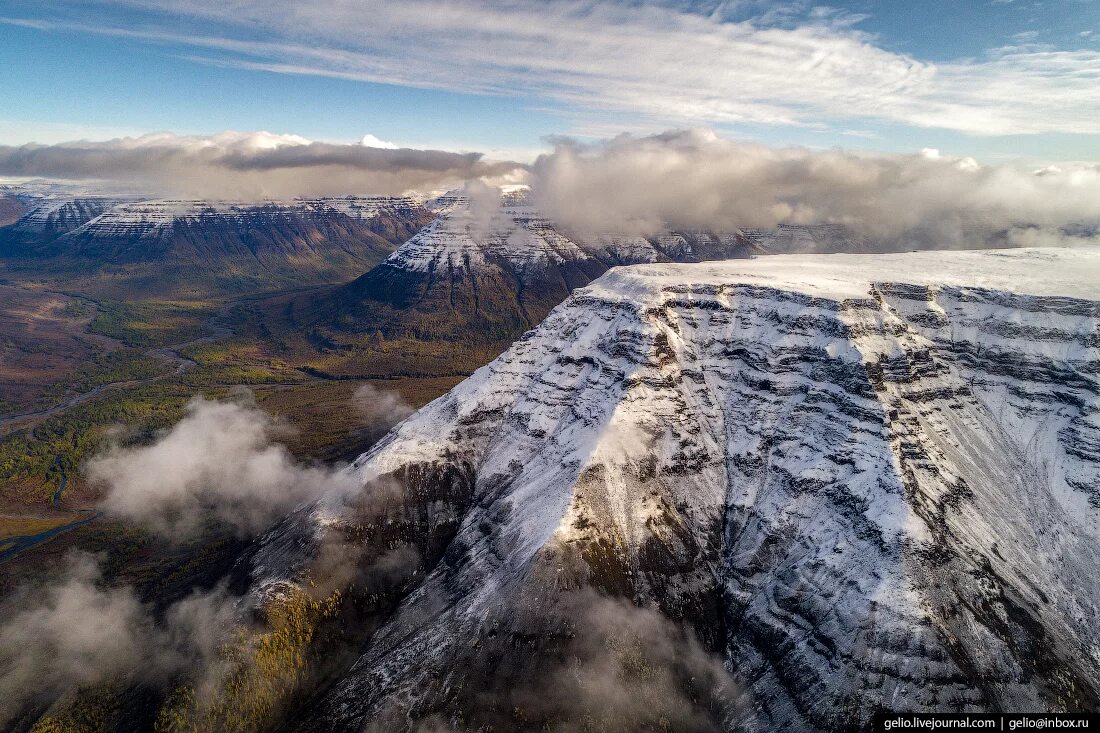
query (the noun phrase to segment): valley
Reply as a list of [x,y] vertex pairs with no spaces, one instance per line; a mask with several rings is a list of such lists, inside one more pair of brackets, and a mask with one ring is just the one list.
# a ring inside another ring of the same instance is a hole
[[[127,440],[147,440],[179,419],[192,395],[222,396],[240,388],[252,389],[256,401],[288,423],[288,446],[303,460],[349,461],[378,436],[378,428],[353,417],[335,421],[325,408],[347,407],[365,380],[326,380],[299,369],[291,356],[235,334],[242,329],[234,320],[237,311],[283,287],[288,295],[334,278],[355,276],[386,251],[386,236],[408,236],[386,215],[359,231],[346,224],[349,249],[352,236],[365,232],[361,252],[339,265],[345,270],[296,271],[294,282],[260,268],[243,290],[220,280],[212,286],[199,262],[180,270],[164,269],[162,257],[146,265],[116,267],[101,262],[88,267],[79,251],[32,252],[7,250],[0,267],[0,346],[0,554],[0,588],[9,590],[27,579],[57,571],[57,561],[72,548],[97,547],[114,557],[125,546],[106,539],[119,529],[102,525],[95,507],[100,495],[82,476],[82,465],[124,427]],[[21,207],[32,212],[0,235],[8,247],[67,235],[119,202],[94,199]],[[393,379],[383,373],[379,385],[417,406],[452,387],[457,378]],[[351,216],[366,216],[365,204],[346,200],[339,203]],[[170,235],[160,232],[142,246],[155,247]],[[148,281],[129,277],[136,271],[150,273]],[[294,258],[286,266],[296,268],[304,263]],[[419,211],[407,226],[418,226]]]
[[0,733],[892,733],[921,730],[1083,730],[1100,727],[1100,1],[704,0],[0,0]]

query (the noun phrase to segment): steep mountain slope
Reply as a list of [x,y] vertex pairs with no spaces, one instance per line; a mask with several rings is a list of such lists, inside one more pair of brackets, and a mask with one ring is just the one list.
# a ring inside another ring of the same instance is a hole
[[3,231],[2,242],[14,252],[16,244],[32,248],[53,240],[85,224],[117,206],[127,203],[128,199],[120,197],[90,195],[73,197],[66,196],[31,198],[29,210]]
[[0,190],[0,227],[15,223],[22,216],[27,212],[29,208],[27,204],[17,196],[4,193]]
[[421,338],[461,338],[472,332],[498,342],[507,342],[537,322],[572,290],[598,277],[608,266],[538,218],[530,207],[507,205],[483,214],[473,211],[464,199],[444,209],[440,217],[374,269],[337,291],[328,308],[336,318],[331,321],[335,329],[357,332],[378,330],[388,339],[411,335]]
[[[864,244],[836,227],[785,227],[773,232],[736,232],[669,231],[657,236],[568,233],[540,216],[520,192],[502,195],[499,207],[459,196],[441,197],[428,203],[440,216],[375,268],[345,286],[329,292],[306,295],[268,315],[270,329],[289,338],[302,329],[311,334],[314,346],[331,354],[324,369],[337,372],[354,370],[364,364],[394,363],[395,369],[412,373],[431,373],[454,368],[472,370],[503,350],[511,341],[540,321],[575,288],[584,286],[613,266],[651,262],[697,262],[787,251],[823,251],[864,248]],[[378,355],[381,342],[390,342],[389,354]],[[448,347],[445,354],[437,346],[442,340]]]
[[[667,674],[698,709],[677,730],[839,730],[866,723],[874,710],[1056,710],[1100,707],[1100,331],[1100,249],[773,257],[715,264],[637,266],[615,270],[574,294],[504,355],[409,419],[354,464],[363,497],[330,497],[267,535],[253,565],[257,599],[304,582],[324,548],[377,544],[415,547],[418,560],[403,578],[409,595],[327,692],[304,708],[302,730],[405,729],[419,721],[530,730],[584,711],[584,699],[550,701],[559,685],[593,678],[582,669],[550,664],[581,637],[592,615],[574,611],[590,587],[686,622],[732,675],[733,687],[680,667]],[[608,668],[640,684],[661,674],[666,637],[623,661],[623,644],[606,642],[620,662]],[[648,707],[660,712],[667,698],[643,696]]]
[[612,266],[653,262],[698,262],[786,252],[841,251],[865,247],[839,227],[782,227],[778,230],[717,233],[698,231],[671,231],[655,236],[568,233],[540,216],[521,193],[504,194],[499,209],[455,196],[439,202],[440,218],[373,270],[337,292],[333,308],[343,314],[342,323],[348,329],[382,328],[383,333],[399,333],[402,328],[423,328],[418,324],[408,324],[375,306],[431,316],[449,312],[457,328],[473,323],[513,338],[518,326],[532,327],[575,288],[588,283]]
[[218,290],[240,291],[344,281],[361,273],[380,261],[434,217],[414,200],[403,198],[349,197],[254,204],[217,201],[122,201],[104,198],[53,200],[37,206],[12,225],[0,231],[0,253],[14,266],[103,271],[115,276],[119,272],[134,285],[172,289],[172,280],[207,281]]

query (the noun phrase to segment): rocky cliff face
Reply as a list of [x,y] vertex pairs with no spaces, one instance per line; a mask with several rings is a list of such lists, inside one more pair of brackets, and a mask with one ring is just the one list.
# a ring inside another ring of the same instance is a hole
[[[303,565],[331,536],[363,536],[363,508],[379,485],[391,487],[386,525],[426,537],[414,588],[386,623],[365,641],[359,657],[303,715],[309,729],[414,728],[422,720],[519,730],[568,718],[584,701],[549,705],[553,688],[592,676],[546,659],[589,659],[572,646],[590,625],[590,614],[556,615],[546,609],[574,609],[590,588],[691,628],[700,648],[726,670],[728,683],[683,666],[687,651],[667,664],[669,685],[649,705],[659,711],[675,686],[694,713],[674,706],[659,719],[693,730],[840,730],[866,724],[874,710],[1095,710],[1100,703],[1100,485],[1100,249],[777,257],[713,264],[640,266],[616,269],[574,294],[508,352],[402,424],[351,468],[368,489],[356,500],[329,498],[269,535],[255,560],[257,595],[300,579]],[[636,682],[663,678],[661,648],[690,649],[666,636],[640,647],[641,667],[625,665],[621,644],[613,669]],[[541,695],[519,695],[549,670]]]

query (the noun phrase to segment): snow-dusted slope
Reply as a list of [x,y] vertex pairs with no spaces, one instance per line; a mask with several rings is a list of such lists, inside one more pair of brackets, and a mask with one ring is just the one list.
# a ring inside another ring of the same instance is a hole
[[370,269],[435,217],[413,198],[352,197],[253,202],[182,200],[125,200],[106,198],[57,198],[41,203],[11,226],[0,230],[0,252],[18,266],[72,268],[91,273],[105,267],[125,267],[131,282],[139,289],[160,288],[165,291],[189,288],[196,265],[202,264],[198,279],[214,280],[217,288],[244,290],[327,282],[344,282]]
[[409,198],[351,197],[340,198],[298,199],[283,201],[249,202],[190,200],[157,200],[126,203],[112,207],[70,233],[71,237],[107,239],[118,238],[155,238],[169,236],[175,227],[254,227],[284,223],[299,217],[317,218],[338,213],[357,221],[364,221],[377,217],[381,212],[417,208],[417,203]]
[[639,236],[567,234],[537,213],[520,195],[509,194],[496,201],[473,201],[461,196],[441,197],[426,204],[439,216],[369,272],[335,293],[327,307],[314,310],[317,321],[310,324],[336,343],[344,342],[350,332],[353,343],[360,334],[382,333],[387,339],[415,338],[427,341],[466,339],[471,334],[479,345],[486,340],[497,351],[540,320],[575,288],[588,284],[611,266],[644,262],[691,261],[744,257],[757,250],[738,234],[716,235],[703,232],[676,232],[648,238]]
[[13,226],[13,231],[30,234],[59,236],[70,232],[75,238],[82,235],[100,238],[165,236],[175,226],[196,222],[220,222],[239,225],[252,224],[265,219],[275,222],[297,216],[317,217],[339,214],[357,221],[366,221],[377,217],[380,213],[416,209],[420,207],[419,201],[405,197],[356,196],[278,200],[258,202],[215,200],[143,200],[139,197],[88,195],[76,196],[55,195],[42,197],[34,202],[31,209]]
[[[135,292],[196,297],[201,295],[252,292],[309,285],[344,283],[373,268],[434,218],[434,214],[412,199],[399,197],[346,197],[259,202],[202,201],[194,200],[119,201],[112,199],[65,199],[42,204],[11,226],[0,228],[0,254],[12,268],[77,274],[97,281],[95,286],[113,290],[110,297],[132,297]],[[110,278],[97,277],[109,269]]]
[[392,255],[383,266],[415,272],[456,268],[479,270],[499,268],[533,276],[568,262],[590,261],[604,268],[614,265],[664,261],[693,261],[744,256],[754,251],[765,252],[763,248],[754,249],[746,238],[737,233],[719,235],[702,232],[672,232],[650,237],[620,234],[567,234],[539,214],[522,195],[502,195],[500,207],[459,196],[439,197],[426,205],[441,215],[436,221]]
[[23,234],[42,236],[59,236],[80,227],[114,208],[128,202],[125,198],[100,196],[71,197],[48,198],[38,202],[12,226],[13,231]]
[[435,202],[434,206],[441,214],[436,220],[390,256],[386,265],[414,272],[458,267],[482,269],[495,262],[523,271],[535,267],[543,268],[566,261],[584,259],[587,255],[578,245],[557,232],[528,206],[503,204],[500,208],[488,207],[481,212],[465,198],[452,198],[443,203]]
[[464,195],[450,194],[427,201],[426,207],[440,214],[437,220],[393,254],[382,267],[418,272],[452,269],[488,270],[503,269],[534,277],[567,262],[588,262],[604,268],[616,265],[671,261],[690,262],[727,259],[755,254],[805,253],[862,250],[867,245],[840,226],[782,226],[774,230],[737,230],[721,233],[688,230],[664,232],[649,236],[627,234],[567,232],[540,215],[523,190],[501,194],[499,207],[491,201],[472,200]]
[[458,332],[489,335],[494,346],[507,343],[540,321],[554,306],[562,302],[574,288],[584,286],[613,266],[643,263],[725,260],[794,249],[859,248],[862,244],[845,238],[839,229],[800,227],[797,238],[785,230],[771,234],[756,232],[751,237],[742,232],[668,231],[650,236],[608,233],[586,234],[567,231],[541,216],[522,191],[504,193],[497,199],[446,195],[425,203],[438,217],[369,272],[336,293],[328,307],[315,310],[317,323],[310,323],[337,344],[364,334],[382,333],[390,340],[414,335],[423,340],[455,339]]
[[[718,718],[728,730],[830,730],[862,722],[876,709],[944,710],[1097,708],[1100,663],[1100,249],[780,257],[714,264],[637,266],[615,269],[573,295],[508,352],[402,424],[353,466],[364,482],[390,476],[404,487],[407,502],[422,499],[421,521],[452,538],[440,562],[317,709],[310,725],[354,726],[384,713],[390,721],[453,713],[465,671],[461,662],[506,628],[523,599],[592,585],[692,623],[741,685]],[[318,539],[354,520],[335,498],[313,509],[311,522]],[[278,532],[259,556],[267,578],[288,560]]]

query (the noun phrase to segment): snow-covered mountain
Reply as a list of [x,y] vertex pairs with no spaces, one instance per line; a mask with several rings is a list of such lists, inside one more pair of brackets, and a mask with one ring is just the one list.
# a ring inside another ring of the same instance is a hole
[[84,225],[116,207],[129,202],[126,198],[107,196],[91,196],[69,197],[48,197],[31,201],[31,208],[11,226],[10,232],[44,238],[58,237]]
[[[308,577],[307,569],[334,536],[353,543],[381,536],[414,544],[421,559],[413,590],[322,698],[308,707],[303,729],[404,729],[428,718],[441,726],[521,716],[532,729],[563,712],[538,706],[554,694],[554,682],[525,679],[544,657],[585,629],[546,626],[536,610],[569,606],[587,586],[687,623],[733,678],[728,688],[695,691],[685,699],[713,698],[686,729],[835,731],[866,723],[875,710],[1020,710],[1097,709],[1100,698],[1100,248],[874,255],[780,256],[718,263],[642,265],[615,269],[575,292],[505,354],[404,422],[350,468],[366,488],[360,501],[332,496],[270,533],[255,559],[254,584],[259,599]],[[655,679],[656,646],[641,648],[640,679]],[[547,257],[575,252],[548,242]],[[590,678],[571,666],[569,680]]]
[[650,236],[624,234],[568,232],[540,215],[522,191],[503,194],[499,207],[455,194],[427,201],[426,206],[440,214],[435,222],[389,257],[385,266],[415,272],[461,269],[499,269],[529,276],[573,262],[591,261],[605,268],[616,265],[652,262],[691,262],[745,257],[751,254],[767,254],[851,251],[869,246],[840,226],[782,226],[773,230],[750,229],[719,232],[670,230]]
[[18,265],[77,268],[87,272],[124,267],[136,270],[139,284],[166,276],[192,278],[196,267],[202,265],[198,274],[215,276],[218,288],[234,290],[347,281],[373,267],[435,216],[412,198],[353,197],[254,202],[179,200],[128,200],[106,197],[46,197],[12,225],[0,230],[0,253]]
[[467,339],[472,334],[499,350],[537,323],[575,288],[584,286],[611,267],[626,264],[720,260],[787,251],[825,251],[864,248],[864,244],[834,227],[790,227],[771,232],[741,232],[667,231],[653,236],[568,232],[540,215],[522,191],[505,193],[498,204],[451,194],[425,203],[436,213],[438,217],[372,270],[333,294],[326,302],[312,302],[300,310],[311,312],[308,323],[332,343],[353,343],[364,334],[380,334],[387,339]]
[[420,272],[460,268],[484,269],[497,268],[522,275],[531,275],[572,262],[591,260],[603,266],[665,261],[696,261],[744,256],[756,252],[741,233],[669,232],[650,237],[620,234],[580,234],[567,232],[540,215],[521,192],[502,195],[500,206],[476,202],[461,196],[448,196],[428,203],[441,215],[433,224],[403,246],[388,259],[386,266]]
[[347,197],[343,198],[305,199],[287,201],[251,202],[188,200],[165,200],[125,203],[111,208],[70,233],[73,238],[100,239],[123,238],[141,238],[154,239],[170,235],[173,229],[196,227],[252,227],[290,222],[297,218],[322,218],[340,215],[359,222],[372,220],[386,212],[407,212],[420,208],[417,202],[408,198],[366,197]]
[[266,227],[275,228],[304,221],[342,217],[357,222],[372,221],[385,214],[418,214],[424,210],[416,200],[404,197],[361,197],[357,196],[258,202],[240,202],[216,200],[136,200],[132,198],[86,196],[48,198],[39,202],[11,228],[12,232],[27,234],[65,236],[56,247],[62,250],[79,249],[97,241],[145,241],[149,251],[156,251],[155,243],[192,230],[201,230],[213,233],[234,230],[239,232]]

